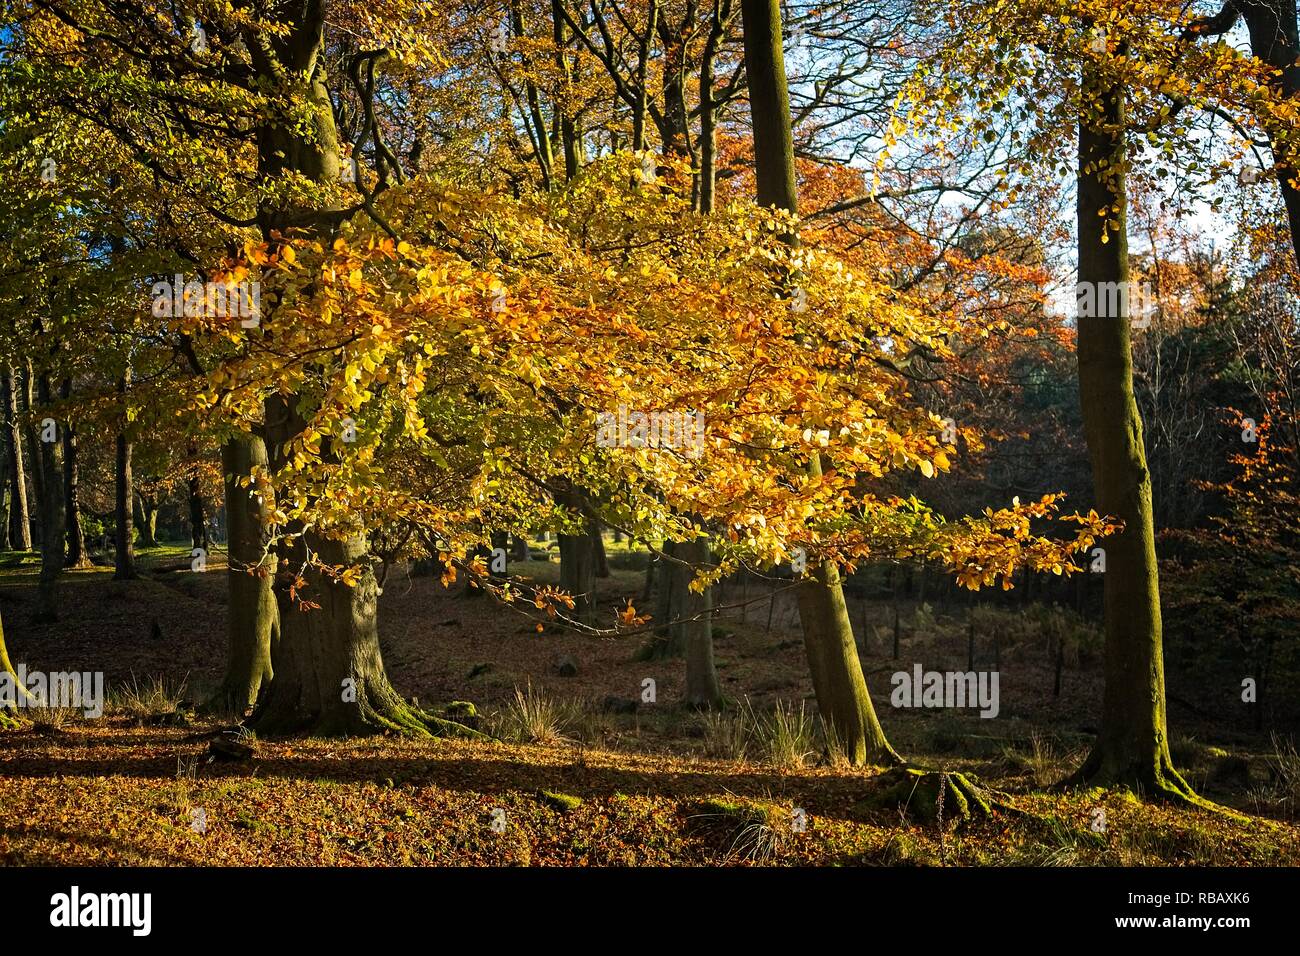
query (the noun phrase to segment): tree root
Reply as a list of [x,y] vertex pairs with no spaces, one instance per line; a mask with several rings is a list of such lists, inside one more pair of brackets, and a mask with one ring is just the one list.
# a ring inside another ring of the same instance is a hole
[[1224,815],[1243,821],[1248,819],[1232,809],[1215,803],[1197,794],[1170,762],[1163,759],[1148,767],[1130,766],[1120,769],[1105,764],[1094,752],[1079,770],[1050,789],[1056,792],[1091,789],[1121,790],[1131,793],[1145,802],[1158,803],[1190,809],[1199,809]]
[[902,765],[886,772],[875,778],[884,789],[871,797],[868,802],[877,807],[901,810],[908,816],[923,822],[964,821],[990,817],[994,812],[1008,807],[964,774]]
[[262,737],[305,735],[319,737],[359,737],[390,733],[420,739],[443,737],[457,737],[487,741],[494,740],[491,736],[457,721],[403,703],[385,707],[382,711],[369,707],[352,707],[336,710],[324,715],[307,716],[279,714],[274,712],[255,713],[247,724]]

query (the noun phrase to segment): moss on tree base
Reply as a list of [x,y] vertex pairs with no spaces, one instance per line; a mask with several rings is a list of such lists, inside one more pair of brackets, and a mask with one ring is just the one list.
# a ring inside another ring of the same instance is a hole
[[264,737],[305,735],[316,737],[354,737],[393,734],[422,739],[441,737],[464,737],[481,740],[492,740],[489,735],[458,722],[403,703],[398,703],[382,708],[352,706],[333,709],[327,714],[307,715],[267,711],[254,714],[247,725]]
[[1081,789],[1122,790],[1133,794],[1143,801],[1207,810],[1245,819],[1231,810],[1199,796],[1165,756],[1155,760],[1123,764],[1103,759],[1099,749],[1095,749],[1083,766],[1054,789]]
[[924,822],[961,821],[992,816],[995,805],[988,793],[964,774],[923,769],[904,765],[890,770],[876,778],[881,790],[868,801],[875,806],[897,808],[910,817]]

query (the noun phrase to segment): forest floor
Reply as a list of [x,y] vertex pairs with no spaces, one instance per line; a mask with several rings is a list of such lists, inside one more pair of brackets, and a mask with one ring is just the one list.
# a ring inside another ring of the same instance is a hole
[[[999,716],[890,707],[890,675],[920,662],[930,670],[966,670],[971,647],[964,611],[913,603],[900,608],[900,659],[892,659],[894,606],[851,600],[870,689],[892,742],[918,765],[971,775],[997,795],[1001,808],[990,818],[938,824],[879,799],[886,786],[877,771],[855,771],[820,759],[808,679],[791,595],[779,592],[770,607],[765,584],[721,589],[718,604],[754,603],[724,612],[715,635],[719,672],[731,706],[723,716],[700,716],[677,707],[684,676],[681,660],[637,660],[641,636],[599,639],[546,629],[483,596],[467,597],[432,578],[390,573],[381,600],[382,649],[396,689],[425,706],[470,700],[502,741],[369,739],[252,741],[251,758],[210,761],[209,744],[221,727],[190,712],[220,677],[225,657],[225,577],[216,553],[206,573],[189,572],[188,548],[146,551],[140,581],[112,582],[109,568],[70,572],[63,578],[60,623],[34,625],[36,558],[0,553],[0,603],[11,660],[34,671],[104,671],[111,696],[103,719],[48,713],[0,733],[0,864],[616,865],[748,863],[878,865],[1300,865],[1300,761],[1292,744],[1252,731],[1247,720],[1223,717],[1233,689],[1183,688],[1200,706],[1170,709],[1175,759],[1199,792],[1247,817],[1145,805],[1113,791],[1045,792],[1085,755],[1100,697],[1100,664],[1086,627],[1064,645],[1059,694],[1055,692],[1057,654],[1034,634],[1032,610],[983,617],[973,662],[1001,673]],[[599,606],[609,614],[642,589],[630,555],[612,553],[613,574],[599,583]],[[535,560],[511,571],[553,582],[559,565]],[[533,718],[519,718],[516,691],[532,703]],[[655,701],[643,700],[646,679],[654,680]]]

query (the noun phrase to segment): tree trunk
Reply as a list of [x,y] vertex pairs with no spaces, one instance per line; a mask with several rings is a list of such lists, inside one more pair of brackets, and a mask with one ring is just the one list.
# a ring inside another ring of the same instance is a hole
[[139,509],[138,526],[141,548],[152,548],[157,546],[156,526],[158,507],[156,500],[151,496],[137,494],[136,499],[136,505]]
[[[42,563],[38,583],[38,601],[37,620],[51,622],[58,620],[58,580],[64,569],[65,517],[63,470],[63,445],[56,435],[54,441],[44,441],[38,433],[38,442],[42,476],[41,487]],[[49,408],[53,403],[53,396],[48,374],[41,374],[38,379],[37,400],[41,408]]]
[[[895,764],[902,762],[885,737],[867,691],[837,568],[830,564],[820,564],[811,578],[798,587],[798,603],[806,652],[822,719],[832,728],[851,763]],[[783,58],[779,0],[742,0],[744,51],[754,133],[758,204],[798,212],[790,107]],[[820,478],[821,464],[814,456],[809,468],[814,478]]]
[[[301,598],[321,604],[317,610],[301,611],[288,592],[295,583],[292,571],[275,575],[274,591],[280,618],[280,638],[272,645],[273,678],[258,702],[250,722],[259,732],[278,733],[305,731],[320,735],[370,733],[391,729],[418,736],[456,727],[407,705],[391,686],[384,669],[378,637],[376,584],[364,534],[336,541],[311,530],[279,545],[277,552],[287,569],[300,569],[308,559],[308,549],[326,564],[358,566],[362,574],[354,587],[328,579],[312,568],[304,572],[307,587]],[[277,181],[287,174],[320,184],[338,182],[341,154],[332,103],[322,67],[326,5],[317,3],[283,9],[289,30],[263,46],[249,42],[254,71],[269,87],[309,113],[311,122],[297,127],[271,115],[258,128],[258,172],[264,180]],[[338,218],[336,210],[315,206],[293,207],[276,198],[259,204],[258,219],[263,238],[273,244],[289,229],[326,238]],[[272,473],[284,466],[283,448],[306,427],[296,396],[275,394],[264,401],[264,436]],[[301,526],[291,522],[286,532],[303,532]]]
[[709,34],[701,56],[699,106],[701,118],[700,140],[699,207],[704,214],[712,213],[715,203],[716,175],[716,147],[717,105],[713,98],[716,59],[725,38],[726,27],[731,15],[731,0],[714,0]]
[[[457,727],[408,705],[392,687],[385,672],[378,637],[377,612],[378,590],[364,535],[340,540],[326,538],[295,523],[284,530],[296,535],[291,543],[281,542],[276,553],[288,570],[275,574],[273,588],[279,620],[279,638],[271,641],[271,681],[259,698],[249,723],[260,733],[274,735],[309,732],[321,736],[348,736],[391,730],[417,736],[429,736],[438,730]],[[266,441],[273,473],[284,464],[279,454],[288,438],[299,433],[305,424],[292,408],[296,399],[274,396],[266,401]],[[303,573],[306,587],[296,586],[295,570],[310,565],[308,548],[321,564],[361,568],[359,582],[352,587],[321,574],[313,565]],[[304,600],[318,603],[321,607],[304,611],[296,602]]]
[[[0,617],[0,674],[7,674],[13,683],[15,701],[21,699],[25,701],[30,695],[26,688],[19,682],[18,675],[9,657],[5,637],[2,617]],[[15,726],[15,718],[10,717],[7,712],[11,712],[17,708],[0,707],[0,727]]]
[[7,449],[4,444],[0,442],[0,550],[6,551],[11,550],[10,529],[9,484],[7,478],[9,465],[7,453]]
[[[680,21],[674,25],[668,17],[666,10],[660,12],[656,24],[662,47],[662,76],[661,95],[663,102],[660,131],[664,155],[693,165],[694,153],[690,138],[689,109],[686,99],[686,40],[694,25],[696,5],[695,0],[689,0]],[[698,186],[692,183],[693,200],[698,209]]]
[[[210,545],[206,522],[206,505],[202,492],[202,485],[196,461],[187,482],[187,492],[192,549],[202,549],[206,554],[210,549]],[[191,455],[197,455],[197,448],[191,447]]]
[[572,69],[568,61],[566,32],[561,5],[566,0],[552,0],[553,37],[555,48],[555,63],[558,76],[562,78],[561,97],[555,102],[554,107],[559,121],[561,146],[565,164],[565,181],[573,180],[578,174],[581,166],[581,144],[573,112],[574,104],[567,101],[572,91]]
[[[93,566],[86,549],[85,538],[80,516],[78,446],[76,429],[70,423],[62,429],[65,524],[67,539],[67,550],[66,567],[80,569]],[[65,377],[61,390],[62,398],[66,400],[71,397],[72,387],[71,379]]]
[[[345,736],[389,729],[426,737],[430,730],[421,713],[406,704],[390,685],[382,663],[377,628],[377,584],[367,557],[367,544],[363,536],[337,542],[309,532],[280,552],[295,569],[309,561],[308,548],[325,564],[363,567],[361,578],[353,587],[326,577],[312,567],[303,574],[307,583],[297,597],[321,604],[317,609],[301,610],[289,595],[292,573],[275,576],[274,591],[280,624],[280,637],[270,642],[272,679],[258,702],[250,723],[259,733],[275,735],[305,732],[322,736]],[[232,591],[232,615],[251,612],[246,603],[236,608]]]
[[[1270,81],[1276,91],[1290,101],[1300,96],[1300,36],[1297,29],[1297,7],[1294,0],[1252,0],[1236,4],[1229,13],[1232,22],[1221,23],[1224,30],[1230,29],[1235,22],[1237,10],[1246,22],[1253,56],[1275,70]],[[1300,144],[1291,125],[1279,123],[1266,109],[1260,114],[1276,163],[1273,173],[1278,183],[1287,216],[1294,254],[1300,263],[1300,190],[1296,184],[1300,176],[1295,157]]]
[[642,649],[641,656],[647,659],[660,659],[683,656],[685,649],[682,641],[684,634],[674,623],[681,614],[685,589],[683,578],[685,571],[674,559],[678,558],[678,544],[670,540],[665,540],[661,547],[662,556],[654,556],[651,566],[658,565],[658,570],[654,572],[655,606],[652,618],[654,625],[654,638]]
[[[722,694],[714,660],[712,633],[712,587],[707,588],[701,593],[693,593],[687,585],[693,574],[689,568],[679,575],[682,582],[680,605],[682,621],[673,628],[681,632],[677,643],[684,648],[686,659],[685,703],[690,707],[705,709],[719,708],[722,703]],[[704,568],[710,561],[709,539],[702,537],[689,542],[679,543],[675,549],[676,555],[696,568]]]
[[[133,447],[127,432],[127,415],[124,407],[121,429],[116,438],[115,505],[115,569],[114,578],[118,580],[129,580],[137,577],[134,548],[132,458]],[[129,367],[119,382],[119,390],[124,402],[130,383]]]
[[[549,191],[553,184],[554,160],[537,86],[532,77],[530,58],[525,52],[523,59],[524,64],[529,73],[529,78],[525,80],[526,99],[528,106],[528,119],[544,188]],[[526,35],[520,0],[512,0],[510,8],[513,32],[518,38]]]
[[902,763],[902,759],[889,743],[879,722],[865,682],[837,567],[829,562],[817,566],[812,576],[798,587],[797,594],[806,654],[821,717],[831,730],[849,762],[855,766],[864,764],[891,765]]
[[559,534],[560,563],[560,588],[573,596],[576,605],[568,614],[580,623],[591,624],[595,621],[594,588],[596,557],[593,536],[589,533],[575,535]]
[[639,153],[646,148],[646,121],[649,95],[647,75],[652,43],[657,31],[657,21],[659,10],[659,0],[650,0],[645,31],[638,39],[638,51],[635,75],[635,103],[632,120],[632,151]]
[[[1174,768],[1168,749],[1160,605],[1154,537],[1151,482],[1145,459],[1142,424],[1133,393],[1130,319],[1125,295],[1118,297],[1119,315],[1081,316],[1078,321],[1078,359],[1081,408],[1099,512],[1122,519],[1125,530],[1101,542],[1107,554],[1104,579],[1105,681],[1101,730],[1088,759],[1073,780],[1096,785],[1129,787],[1151,796],[1195,800],[1195,794]],[[1122,88],[1086,66],[1083,79],[1085,112],[1080,118],[1077,203],[1080,290],[1092,289],[1099,303],[1102,288],[1127,289],[1129,274],[1125,204],[1125,113]]]
[[29,499],[35,501],[33,517],[33,539],[43,549],[45,531],[44,510],[46,498],[45,491],[45,466],[39,434],[39,424],[34,415],[37,406],[36,393],[36,378],[30,358],[26,361],[22,376],[22,384],[20,392],[20,406],[22,411],[28,413],[29,427],[24,430],[23,438],[27,443],[27,459],[30,463],[29,476],[31,484]]
[[10,500],[9,517],[11,545],[18,550],[31,551],[32,544],[22,432],[18,420],[18,408],[16,394],[16,374],[10,369],[3,374],[0,384],[4,406],[4,438],[8,455],[8,480],[10,488]]
[[651,553],[648,560],[640,602],[644,606],[655,593],[659,559],[657,555]]
[[264,470],[268,462],[265,444],[260,437],[229,439],[222,447],[223,484],[228,525],[228,660],[224,679],[209,705],[210,709],[242,714],[256,702],[260,688],[272,678],[272,648],[279,635],[279,617],[273,586],[276,567],[275,556],[269,552],[270,534],[269,516],[274,510],[273,502],[265,500],[266,492],[254,486],[245,486],[240,480],[251,475],[254,466]]
[[598,525],[593,523],[591,534],[595,565],[594,572],[595,577],[605,579],[610,577],[610,567],[603,537]]

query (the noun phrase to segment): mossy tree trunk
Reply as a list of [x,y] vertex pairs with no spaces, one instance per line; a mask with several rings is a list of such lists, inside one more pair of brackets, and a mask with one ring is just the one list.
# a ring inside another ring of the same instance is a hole
[[272,679],[272,647],[279,635],[279,613],[273,588],[276,565],[275,555],[269,551],[270,533],[269,515],[274,511],[274,502],[266,500],[266,492],[254,486],[246,487],[241,480],[251,475],[254,467],[265,469],[268,460],[264,441],[259,436],[231,438],[222,447],[223,483],[228,525],[228,659],[225,675],[209,706],[215,710],[242,713],[256,702],[260,688]]
[[[306,571],[307,589],[299,597],[321,604],[319,609],[303,612],[289,595],[293,576],[277,572],[273,588],[280,620],[280,637],[272,643],[272,679],[260,697],[250,722],[260,732],[275,734],[297,732],[330,735],[373,733],[390,729],[418,736],[460,727],[408,706],[390,685],[380,653],[377,616],[378,589],[364,533],[337,540],[311,530],[276,549],[284,568],[300,569],[312,555],[323,564],[360,567],[360,579],[354,587],[330,580],[314,570]],[[292,4],[286,1],[272,6],[272,14],[290,26],[286,34],[272,38],[247,36],[255,72],[275,91],[302,108],[310,121],[298,127],[269,117],[257,131],[259,173],[266,180],[277,180],[287,173],[320,184],[338,182],[341,167],[339,138],[324,69],[324,30],[327,12],[325,3]],[[341,217],[336,209],[265,203],[258,210],[259,227],[269,243],[290,229],[327,239]],[[306,427],[296,395],[273,395],[264,402],[264,438],[272,473],[284,466],[283,448]],[[284,531],[303,532],[293,524]]]
[[[273,588],[279,623],[279,636],[270,641],[272,678],[259,698],[250,722],[259,733],[274,735],[305,733],[321,736],[363,735],[387,730],[425,737],[450,725],[407,704],[390,685],[380,651],[377,616],[378,589],[364,534],[337,540],[292,525],[286,530],[296,535],[290,544],[281,543],[276,551],[283,567],[297,569],[309,565],[312,557],[326,565],[360,566],[361,576],[355,587],[335,581],[311,567],[304,574],[307,588],[298,590],[297,599],[319,603],[319,608],[303,611],[289,592],[293,582],[293,573],[276,573]],[[266,432],[268,449],[282,449],[288,438],[301,432],[304,423],[291,409],[290,399],[275,397],[266,402]],[[284,464],[278,453],[268,454],[273,472]]]
[[[1154,536],[1151,478],[1146,465],[1142,424],[1132,385],[1131,329],[1126,296],[1120,295],[1117,316],[1102,307],[1078,318],[1078,362],[1080,399],[1098,511],[1124,521],[1123,531],[1101,542],[1107,556],[1104,577],[1105,683],[1100,733],[1087,760],[1074,779],[1091,784],[1124,786],[1157,797],[1195,799],[1191,789],[1174,768],[1168,749],[1160,603]],[[1122,88],[1091,65],[1083,72],[1083,110],[1079,125],[1077,208],[1080,288],[1097,290],[1092,299],[1102,302],[1101,288],[1128,289],[1129,273],[1125,203],[1125,108]]]
[[[2,616],[0,618],[0,673],[7,674],[13,683],[15,700],[20,699],[27,699],[30,695],[26,688],[19,682],[17,673],[10,659],[6,643]],[[8,715],[17,708],[0,707],[0,727],[11,727],[18,726],[17,718]]]
[[[831,726],[851,763],[897,764],[901,760],[885,738],[865,683],[837,568],[824,563],[799,589],[798,602],[806,652],[822,719]],[[755,142],[757,198],[759,205],[797,212],[797,192],[789,98],[783,57],[779,0],[741,0],[745,58]],[[814,476],[820,477],[820,463],[815,458],[809,465]]]

